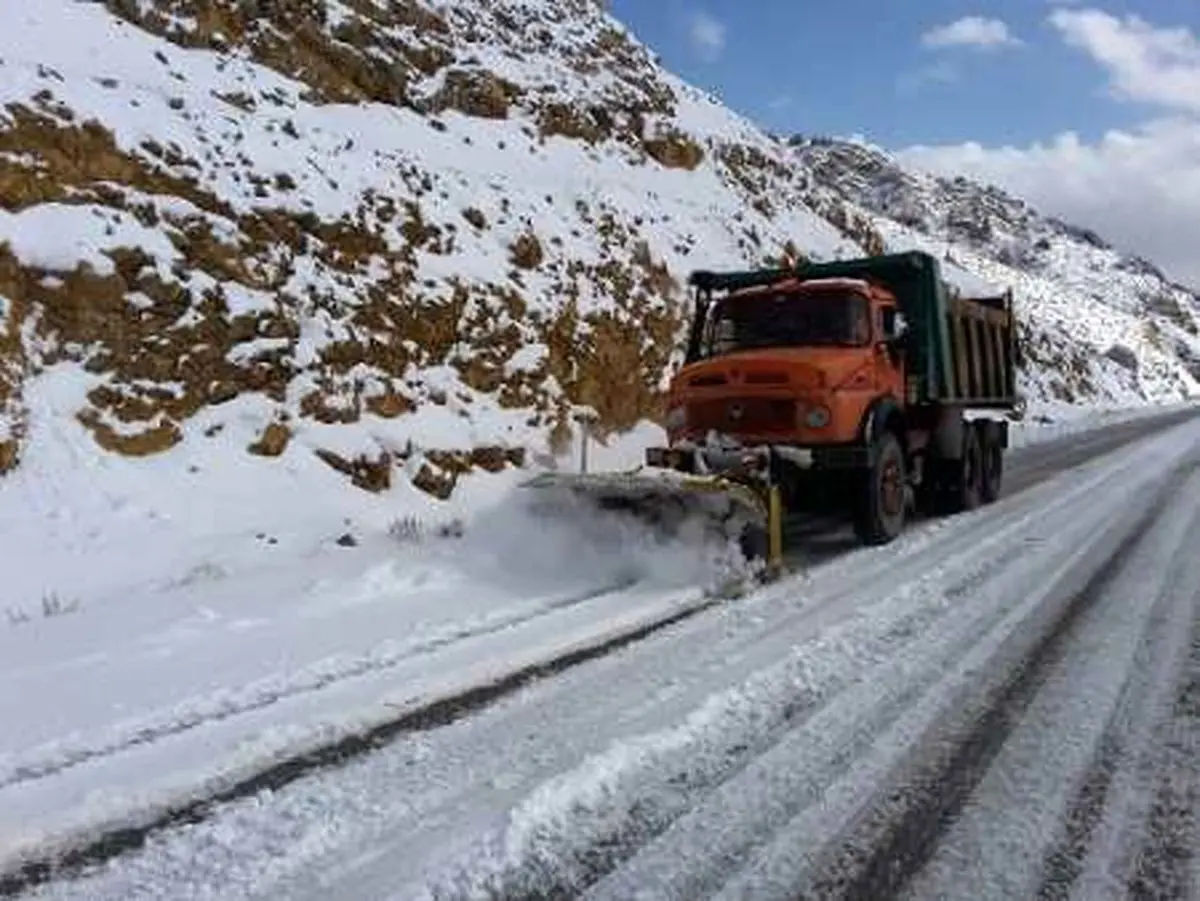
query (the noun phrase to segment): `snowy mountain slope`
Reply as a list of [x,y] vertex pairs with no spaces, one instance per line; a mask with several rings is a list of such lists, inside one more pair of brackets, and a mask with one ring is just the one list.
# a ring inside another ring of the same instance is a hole
[[[680,280],[692,266],[759,263],[790,246],[815,259],[871,251],[921,242],[847,203],[754,126],[660,68],[648,51],[592,0],[552,3],[471,2],[443,8],[410,0],[251,4],[222,0],[113,0],[104,4],[49,0],[6,12],[0,47],[0,314],[1,469],[17,465],[29,418],[48,414],[23,401],[47,364],[68,363],[86,399],[68,411],[105,451],[141,458],[199,441],[265,456],[318,452],[334,476],[377,491],[403,476],[434,497],[445,497],[466,470],[499,470],[567,437],[574,405],[596,408],[605,427],[621,429],[656,415],[663,378],[673,360],[686,308]],[[1150,374],[1081,385],[1074,398],[1134,402],[1184,385],[1152,349],[1132,344]],[[1032,343],[1066,355],[1073,337],[1031,315]],[[1083,292],[1060,290],[1066,267],[1047,263],[1044,275],[1071,315]],[[1033,400],[1058,356],[1033,356]],[[978,265],[1001,281],[1012,273]]]
[[994,282],[1013,286],[1023,316],[1026,388],[1033,398],[1052,397],[1074,403],[1094,396],[1133,393],[1156,398],[1194,389],[1200,376],[1200,296],[1171,282],[1147,260],[1118,252],[1095,233],[1037,213],[1026,201],[961,177],[951,179],[905,170],[879,148],[855,142],[797,137],[789,141],[800,163],[810,171],[822,190],[869,217],[888,245],[919,246],[951,259]]
[[[695,259],[745,261],[793,239],[818,256],[858,249],[787,192],[757,209],[733,175],[737,160],[770,146],[751,126],[651,65],[647,53],[590,4],[472,4],[439,13],[416,4],[306,3],[265,5],[260,19],[243,19],[244,3],[87,4],[55,0],[7,13],[0,50],[3,61],[0,289],[28,378],[46,360],[83,362],[91,389],[77,416],[105,449],[132,456],[161,452],[215,427],[220,416],[197,417],[238,396],[255,398],[262,433],[258,453],[277,454],[293,432],[337,455],[333,467],[364,457],[356,482],[375,489],[389,482],[389,461],[409,456],[410,446],[438,452],[418,482],[440,496],[457,469],[506,463],[503,452],[472,460],[480,446],[524,447],[566,420],[570,403],[590,404],[611,427],[628,427],[656,410],[657,390],[680,330],[683,298],[677,279]],[[20,429],[19,389],[9,378],[9,429]]]

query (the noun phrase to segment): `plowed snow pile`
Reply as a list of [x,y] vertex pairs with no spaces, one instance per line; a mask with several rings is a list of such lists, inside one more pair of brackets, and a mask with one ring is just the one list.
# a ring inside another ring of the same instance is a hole
[[632,514],[602,509],[588,500],[556,492],[550,499],[520,488],[493,507],[475,517],[458,543],[461,552],[454,555],[456,564],[479,581],[504,587],[519,595],[582,582],[600,585],[628,586],[636,583],[666,589],[700,586],[710,591],[724,591],[731,582],[750,578],[757,569],[740,554],[735,535],[725,535],[699,508],[680,522],[658,528]]

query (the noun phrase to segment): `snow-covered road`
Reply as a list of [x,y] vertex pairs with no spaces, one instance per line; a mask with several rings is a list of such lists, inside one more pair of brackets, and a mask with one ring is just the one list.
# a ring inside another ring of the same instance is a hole
[[[1196,797],[1200,787],[1200,423],[1192,421],[1050,478],[1055,462],[1077,464],[1078,444],[1014,455],[1013,494],[987,510],[920,525],[891,547],[850,553],[738,602],[712,606],[637,641],[488,698],[488,703],[410,725],[377,750],[208,811],[194,823],[155,831],[143,847],[82,878],[35,887],[32,898],[360,899],[589,897],[594,898],[997,897],[1122,897],[1135,885],[1150,897],[1185,897],[1198,891]],[[658,589],[621,607],[633,622],[650,603],[659,617],[698,603],[694,589]],[[396,677],[435,679],[452,670],[417,664]],[[1084,439],[1092,455],[1109,448],[1114,435]],[[504,647],[537,653],[537,641]]]
[[[655,578],[638,565],[650,552],[628,547],[609,558],[596,546],[591,559],[569,540],[514,512],[501,515],[511,535],[495,535],[481,522],[479,540],[400,544],[383,536],[350,551],[334,548],[230,581],[205,579],[130,596],[104,616],[60,615],[2,633],[0,732],[0,868],[117,829],[142,826],[190,804],[233,790],[270,767],[471,690],[570,653],[665,621],[708,602],[685,559]],[[537,544],[541,558],[513,565],[524,542]],[[569,573],[555,558],[573,560]]]

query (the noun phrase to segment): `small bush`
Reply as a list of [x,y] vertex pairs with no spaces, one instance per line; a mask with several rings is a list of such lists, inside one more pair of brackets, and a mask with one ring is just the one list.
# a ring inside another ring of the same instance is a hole
[[[46,619],[62,616],[76,612],[81,608],[81,601],[77,599],[66,600],[57,593],[52,591],[43,595],[40,602],[42,617]],[[21,607],[8,607],[6,611],[6,616],[10,625],[15,626],[27,623],[32,620],[31,614]]]
[[387,531],[390,537],[400,543],[407,544],[413,544],[422,542],[430,535],[438,539],[461,538],[465,531],[465,525],[461,520],[456,518],[430,529],[414,515],[409,515],[393,520],[389,525]]
[[410,515],[394,519],[388,526],[388,535],[395,540],[403,544],[417,543],[422,540],[424,532],[421,522],[416,516]]
[[50,592],[43,596],[41,602],[43,617],[49,618],[77,612],[81,604],[78,598],[68,601],[62,598],[55,592]]

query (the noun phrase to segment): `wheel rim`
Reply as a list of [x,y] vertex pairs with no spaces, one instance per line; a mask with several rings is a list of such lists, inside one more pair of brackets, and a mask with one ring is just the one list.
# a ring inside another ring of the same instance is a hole
[[889,516],[897,516],[902,510],[904,494],[902,477],[899,463],[894,458],[886,461],[881,474],[881,496],[883,511]]

